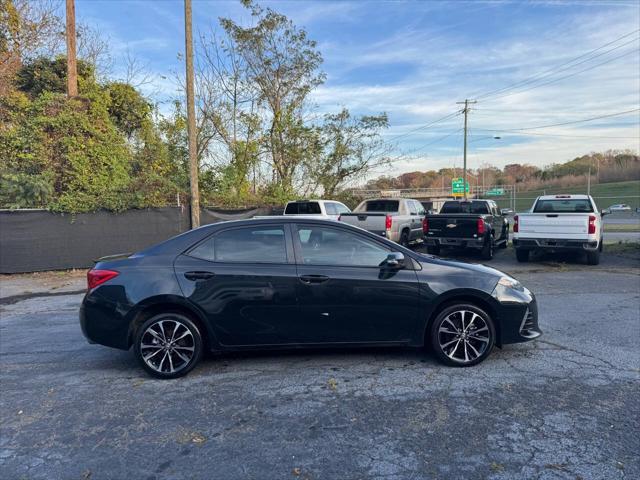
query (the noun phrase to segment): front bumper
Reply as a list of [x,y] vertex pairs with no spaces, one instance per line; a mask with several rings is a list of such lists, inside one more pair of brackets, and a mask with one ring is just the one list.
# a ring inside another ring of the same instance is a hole
[[525,342],[533,340],[541,336],[543,332],[540,328],[538,322],[538,312],[537,301],[533,293],[526,289],[521,296],[526,297],[526,301],[520,302],[516,301],[498,302],[499,305],[497,313],[498,325],[499,330],[498,341],[499,345]]
[[482,249],[484,245],[484,238],[450,238],[442,237],[434,238],[426,237],[425,240],[427,246],[440,246],[445,247],[449,246],[454,247]]
[[598,241],[577,240],[569,239],[546,239],[542,238],[538,239],[514,238],[513,241],[514,248],[532,250],[538,249],[545,250],[596,250],[598,247]]

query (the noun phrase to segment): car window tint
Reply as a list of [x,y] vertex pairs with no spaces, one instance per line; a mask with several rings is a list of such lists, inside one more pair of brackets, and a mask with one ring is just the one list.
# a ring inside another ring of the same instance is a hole
[[456,214],[460,213],[467,214],[485,214],[489,213],[489,209],[486,202],[482,202],[476,201],[467,202],[461,201],[463,202],[445,202],[441,209],[440,214]]
[[325,205],[326,213],[329,215],[338,215],[338,211],[336,207],[336,204],[330,202],[326,202]]
[[544,213],[567,212],[571,213],[594,212],[591,203],[588,199],[549,199],[538,201],[536,204],[533,211],[535,213]]
[[399,208],[399,201],[395,200],[373,200],[371,201],[367,201],[365,205],[365,211],[370,212],[397,212]]
[[285,214],[289,215],[302,214],[320,214],[321,210],[320,206],[318,202],[293,202],[286,205]]
[[299,227],[298,232],[302,253],[302,262],[306,265],[358,266],[377,267],[385,260],[390,250],[374,242],[352,233],[315,225],[307,227]]
[[210,261],[221,262],[264,263],[287,263],[284,231],[282,227],[250,227],[223,231],[204,241],[189,252],[190,256]]
[[416,202],[412,201],[407,201],[408,206],[409,208],[409,212],[412,214],[417,215],[418,211],[416,204]]

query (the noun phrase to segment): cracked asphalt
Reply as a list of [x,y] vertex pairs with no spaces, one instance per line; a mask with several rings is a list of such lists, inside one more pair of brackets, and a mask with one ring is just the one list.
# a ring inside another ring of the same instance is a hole
[[577,263],[516,265],[503,254],[495,259],[497,266],[511,272],[537,294],[544,336],[539,341],[497,349],[483,364],[467,369],[444,368],[426,352],[405,349],[352,351],[343,350],[229,355],[207,359],[187,377],[172,381],[152,380],[135,364],[132,354],[86,343],[78,327],[77,310],[82,296],[72,292],[53,296],[21,295],[0,305],[0,477],[4,479],[352,479],[640,479],[640,394],[640,262],[635,258],[588,268]]

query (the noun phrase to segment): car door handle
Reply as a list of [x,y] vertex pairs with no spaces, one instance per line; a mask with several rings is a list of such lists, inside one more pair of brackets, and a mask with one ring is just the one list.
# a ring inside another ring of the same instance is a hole
[[330,277],[322,275],[300,275],[299,280],[303,283],[309,285],[320,284],[330,280]]
[[206,280],[212,278],[215,274],[211,272],[203,271],[192,271],[184,273],[184,277],[189,280],[195,281],[202,280]]

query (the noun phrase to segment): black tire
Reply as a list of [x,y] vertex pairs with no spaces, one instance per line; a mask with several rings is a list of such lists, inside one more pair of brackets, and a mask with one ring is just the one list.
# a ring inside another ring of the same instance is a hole
[[[449,305],[440,312],[432,323],[429,330],[430,339],[429,343],[437,358],[444,364],[457,367],[466,367],[475,365],[486,359],[494,347],[496,335],[493,321],[485,311],[472,304],[464,302]],[[462,318],[466,318],[466,325],[472,329],[465,332],[478,332],[462,339],[460,330],[454,330],[459,324],[456,319],[460,319],[459,312],[466,312]],[[469,361],[464,361],[467,354],[471,357]],[[474,323],[481,327],[474,330]],[[461,345],[468,348],[459,351]],[[484,325],[476,318],[480,317]],[[478,339],[486,337],[486,341]],[[453,335],[447,332],[454,331]],[[475,357],[475,353],[480,354]]]
[[[203,355],[203,342],[199,327],[191,319],[180,313],[174,313],[168,312],[151,317],[138,328],[134,341],[134,353],[138,361],[145,371],[156,378],[167,379],[177,378],[185,375],[195,367]],[[162,341],[158,335],[159,333],[167,342],[167,348]],[[175,341],[172,340],[175,335],[183,336]],[[179,367],[175,369],[174,360],[179,362]],[[159,361],[149,358],[158,355]],[[154,336],[149,330],[153,326]],[[170,348],[168,339],[171,335]],[[187,357],[188,361],[182,359]]]
[[589,251],[586,252],[587,260],[587,264],[590,265],[598,265],[600,262],[600,251],[598,248],[597,250]]
[[403,230],[401,234],[400,241],[399,240],[400,245],[406,248],[409,248],[409,233],[407,230]]
[[440,246],[438,245],[432,245],[434,246],[429,246],[427,247],[427,251],[429,254],[436,255],[440,255]]
[[524,263],[529,261],[529,259],[530,251],[525,249],[516,249],[516,257],[518,262]]
[[489,236],[486,240],[484,246],[482,247],[481,254],[481,258],[485,260],[490,260],[493,258],[494,250],[494,240],[493,236]]
[[509,233],[509,227],[508,225],[503,229],[503,234],[501,238],[501,243],[499,244],[499,248],[504,249],[506,249],[508,245]]

